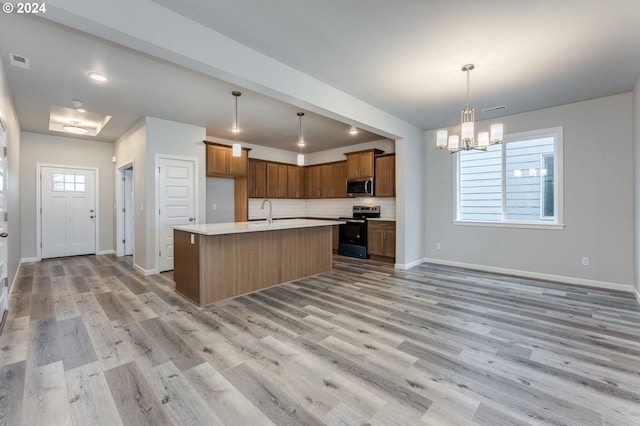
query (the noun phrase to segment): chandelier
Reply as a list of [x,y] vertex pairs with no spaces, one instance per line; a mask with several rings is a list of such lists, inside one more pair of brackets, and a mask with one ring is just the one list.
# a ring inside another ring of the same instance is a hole
[[480,132],[477,136],[477,141],[474,135],[475,130],[474,115],[474,110],[470,105],[470,71],[475,68],[475,64],[467,64],[462,67],[462,71],[467,73],[467,89],[466,106],[461,113],[461,135],[449,135],[446,129],[437,131],[436,136],[436,144],[438,149],[448,149],[450,153],[455,153],[462,150],[467,151],[473,149],[482,150],[486,150],[490,144],[496,144],[501,142],[503,138],[503,124],[492,124],[490,127],[490,132]]

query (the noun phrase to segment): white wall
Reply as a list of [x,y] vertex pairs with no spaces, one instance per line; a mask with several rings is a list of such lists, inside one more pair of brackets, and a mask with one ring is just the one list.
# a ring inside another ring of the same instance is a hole
[[[427,207],[425,240],[427,258],[446,263],[456,263],[488,269],[524,272],[575,283],[630,290],[633,282],[634,261],[633,256],[633,172],[632,93],[619,95],[494,119],[503,123],[507,134],[563,125],[564,159],[564,230],[520,229],[454,225],[454,163],[456,156],[435,149],[435,131],[426,132],[426,171]],[[590,257],[590,266],[581,266],[582,256]],[[478,128],[488,128],[488,123],[479,122]],[[441,243],[441,250],[436,250],[436,242]]]
[[[116,170],[126,165],[133,163],[134,169],[134,231],[135,235],[134,240],[134,251],[133,256],[134,266],[138,269],[143,271],[146,270],[147,230],[145,204],[146,206],[146,197],[147,183],[144,178],[146,174],[147,165],[146,162],[146,118],[143,118],[118,139],[114,144],[114,151],[116,158]],[[149,237],[152,238],[153,234]]]
[[640,78],[635,86],[633,93],[633,114],[634,160],[634,242],[634,281],[636,296],[640,302]]
[[111,252],[114,248],[114,212],[113,208],[114,192],[114,167],[112,162],[113,150],[113,144],[65,137],[23,132],[21,140],[21,160],[20,174],[21,185],[20,192],[22,219],[21,224],[21,258],[26,259],[32,259],[36,257],[36,224],[38,219],[36,209],[36,194],[38,182],[36,171],[36,164],[41,163],[65,166],[79,166],[99,169],[99,239],[98,252]]
[[234,179],[226,178],[216,178],[208,177],[206,180],[206,223],[226,223],[235,221],[234,211],[235,207],[234,202]]
[[20,126],[14,106],[4,68],[2,58],[0,58],[0,117],[7,126],[8,165],[7,170],[7,194],[6,201],[9,215],[8,240],[8,261],[7,270],[10,288],[12,286],[19,268],[21,256],[21,220],[20,193],[21,131]]
[[206,223],[206,149],[203,141],[206,135],[206,128],[150,117],[146,117],[146,158],[147,166],[145,174],[146,186],[146,221],[147,227],[145,272],[157,271],[157,248],[155,235],[157,224],[155,183],[156,173],[156,159],[158,155],[168,155],[196,159],[196,201],[197,205],[196,216],[196,223]]

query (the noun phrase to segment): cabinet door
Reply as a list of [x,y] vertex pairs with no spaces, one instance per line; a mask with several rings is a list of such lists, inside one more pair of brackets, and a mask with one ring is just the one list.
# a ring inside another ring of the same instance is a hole
[[374,151],[373,151],[359,153],[347,154],[347,179],[360,178],[369,178],[374,176]]
[[375,162],[375,197],[395,197],[395,155],[388,155],[390,156],[376,157]]
[[388,257],[395,257],[396,232],[395,227],[395,222],[389,221],[368,221],[368,250],[369,254]]
[[315,199],[320,198],[320,192],[321,194],[320,185],[320,166],[310,166],[305,168],[306,192],[305,194],[307,199]]
[[325,164],[320,167],[320,198],[334,198],[334,168],[333,164]]
[[342,162],[334,164],[334,198],[347,198],[346,185],[346,168],[347,170],[346,162]]
[[249,159],[248,178],[248,194],[249,198],[266,198],[266,162],[262,161],[253,160]]
[[353,179],[359,177],[360,163],[360,159],[359,154],[347,154],[346,169],[347,179]]
[[293,199],[299,199],[304,198],[304,168],[292,165],[287,165],[287,188],[288,198]]
[[283,164],[273,163],[268,162],[266,167],[267,169],[267,191],[266,198],[285,198],[288,196],[287,191],[287,165]]
[[228,174],[228,159],[230,148],[212,145],[206,145],[206,172],[207,176],[219,176]]
[[382,256],[384,252],[384,239],[383,237],[384,229],[375,222],[371,220],[368,224],[368,238],[367,247],[369,254]]
[[228,148],[227,152],[228,158],[228,173],[233,176],[238,177],[247,176],[248,158],[248,153],[245,149],[241,151],[241,156],[235,158],[232,154],[232,150]]

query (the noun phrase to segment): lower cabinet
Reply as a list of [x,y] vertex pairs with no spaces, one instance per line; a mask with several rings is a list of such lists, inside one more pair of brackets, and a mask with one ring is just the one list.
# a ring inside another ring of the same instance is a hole
[[370,255],[382,256],[384,257],[395,258],[396,252],[396,225],[395,221],[386,221],[370,220],[367,221],[368,233],[368,251]]
[[332,228],[332,249],[334,253],[338,253],[337,252],[339,248],[339,225],[333,225]]

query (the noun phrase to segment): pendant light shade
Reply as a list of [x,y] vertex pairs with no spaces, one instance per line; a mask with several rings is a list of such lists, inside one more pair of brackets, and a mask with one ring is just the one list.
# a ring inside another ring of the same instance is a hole
[[235,98],[235,123],[232,131],[235,135],[235,143],[232,144],[232,156],[236,157],[240,157],[242,152],[241,149],[241,145],[238,141],[238,134],[240,130],[238,123],[238,97],[241,96],[241,92],[237,91],[232,91],[232,94]]
[[297,165],[299,166],[303,166],[304,164],[304,156],[302,153],[302,148],[304,145],[304,141],[302,135],[302,118],[305,114],[302,112],[298,112],[297,114],[299,118],[299,140],[298,138],[299,153],[297,156]]

